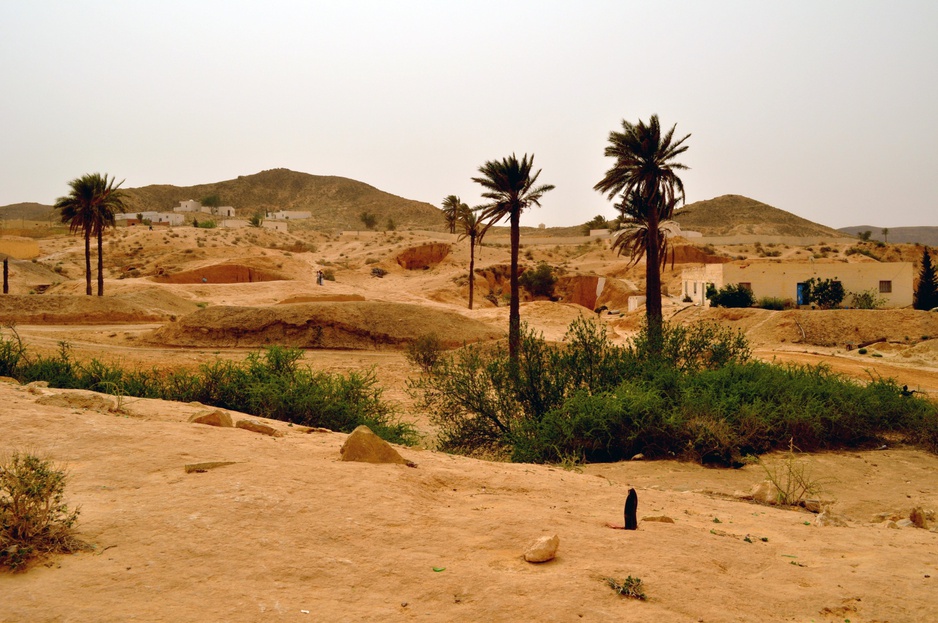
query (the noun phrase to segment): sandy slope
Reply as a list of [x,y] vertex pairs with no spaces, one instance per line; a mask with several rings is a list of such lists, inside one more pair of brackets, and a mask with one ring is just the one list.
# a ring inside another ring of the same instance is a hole
[[[37,404],[39,395],[76,393],[0,385],[0,426],[5,432],[5,446],[34,448],[67,463],[71,472],[69,503],[82,506],[81,535],[96,547],[93,552],[55,558],[20,575],[0,574],[0,621],[369,621],[373,620],[538,621],[930,621],[938,601],[938,534],[916,528],[888,529],[869,522],[871,512],[906,512],[912,504],[938,508],[938,488],[933,477],[938,459],[908,450],[819,455],[813,465],[824,477],[849,472],[851,481],[866,480],[867,487],[831,484],[829,488],[849,527],[817,527],[810,513],[760,506],[731,498],[732,493],[761,479],[758,468],[722,472],[668,462],[592,466],[583,474],[545,466],[490,463],[426,451],[400,450],[417,468],[339,462],[342,433],[303,433],[275,422],[287,435],[278,439],[234,429],[220,429],[184,422],[197,406],[127,399],[124,414]],[[629,485],[640,491],[640,516],[668,515],[675,524],[642,521],[636,533],[610,529],[604,524],[621,522],[622,503]],[[535,566],[522,560],[525,545],[542,535],[557,533],[562,543],[556,560]],[[644,603],[620,598],[603,584],[603,577],[642,577],[650,599]],[[185,463],[235,461],[205,473],[184,473]]]

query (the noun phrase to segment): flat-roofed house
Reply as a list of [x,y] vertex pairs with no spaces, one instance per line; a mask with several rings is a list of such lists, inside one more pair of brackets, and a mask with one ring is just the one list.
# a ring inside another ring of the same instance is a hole
[[751,290],[756,300],[766,297],[788,299],[797,304],[804,304],[802,296],[803,284],[811,278],[822,280],[828,279],[841,282],[847,293],[859,293],[871,290],[880,298],[885,299],[885,306],[896,308],[911,306],[913,301],[913,264],[908,262],[864,262],[850,263],[769,261],[752,260],[718,264],[710,264],[682,270],[682,295],[697,304],[707,305],[706,293],[707,285],[711,284],[718,289],[730,284],[739,284]]

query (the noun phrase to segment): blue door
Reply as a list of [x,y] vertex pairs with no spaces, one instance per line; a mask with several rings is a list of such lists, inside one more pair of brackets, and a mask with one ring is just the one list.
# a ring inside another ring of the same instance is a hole
[[797,303],[799,306],[805,304],[804,297],[804,291],[805,283],[797,283]]

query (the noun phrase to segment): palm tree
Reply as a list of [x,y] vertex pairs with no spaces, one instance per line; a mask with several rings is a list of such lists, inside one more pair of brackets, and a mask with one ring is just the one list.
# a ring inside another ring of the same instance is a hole
[[473,310],[474,290],[474,268],[475,258],[474,256],[476,244],[480,245],[485,234],[491,225],[483,223],[477,212],[469,209],[463,204],[466,209],[460,209],[458,217],[459,223],[462,227],[463,231],[457,240],[458,241],[468,237],[470,242],[469,288],[469,297],[468,308]]
[[[649,211],[644,201],[636,192],[627,197],[623,203],[615,206],[620,213],[620,226],[613,238],[611,248],[618,251],[619,256],[626,252],[630,257],[629,265],[635,265],[648,254],[649,242],[654,230],[649,224]],[[660,270],[664,269],[668,258],[668,251],[671,250],[671,259],[673,267],[673,249],[669,249],[669,238],[680,229],[678,223],[672,220],[666,219],[658,222],[657,233],[658,271],[646,271],[646,292],[655,286],[647,283],[648,276],[657,277],[660,291]],[[665,211],[673,213],[674,205],[667,207]],[[676,203],[676,199],[672,199],[671,203]]]
[[119,189],[123,181],[114,186],[114,177],[108,179],[107,174],[85,174],[69,182],[71,189],[70,195],[57,199],[54,208],[61,210],[61,222],[68,223],[71,233],[83,232],[85,245],[86,295],[92,295],[91,278],[90,239],[93,234],[97,241],[97,271],[98,296],[103,296],[103,230],[115,225],[115,213],[123,209],[123,194]]
[[520,341],[520,317],[518,271],[518,257],[520,242],[520,218],[521,212],[532,205],[540,206],[540,201],[544,194],[556,187],[552,185],[535,186],[541,170],[532,175],[534,154],[529,159],[526,153],[520,161],[513,154],[500,161],[488,161],[478,169],[482,176],[471,179],[486,189],[482,196],[492,201],[480,207],[479,219],[487,222],[489,226],[508,217],[510,225],[510,251],[511,255],[509,319],[509,359],[517,362]]
[[605,155],[615,159],[615,163],[594,187],[612,200],[619,194],[622,198],[617,207],[627,223],[632,223],[633,233],[618,237],[618,252],[628,251],[635,262],[642,258],[637,253],[646,255],[646,315],[651,339],[656,341],[660,334],[662,315],[660,274],[664,256],[662,247],[665,237],[661,229],[662,223],[671,219],[678,201],[684,202],[684,187],[676,172],[688,168],[673,160],[688,148],[684,142],[690,135],[675,141],[674,136],[676,125],[663,135],[657,115],[652,115],[647,125],[641,120],[635,124],[622,120],[623,131],[610,133]]
[[460,198],[455,195],[450,195],[445,197],[442,203],[442,207],[443,215],[451,234],[456,232],[457,224],[460,210],[465,204],[461,203]]

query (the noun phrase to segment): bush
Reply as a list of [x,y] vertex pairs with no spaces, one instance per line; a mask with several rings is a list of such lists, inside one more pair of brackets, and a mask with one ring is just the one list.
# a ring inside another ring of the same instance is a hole
[[735,284],[727,284],[726,286],[718,290],[710,286],[707,292],[707,297],[710,301],[712,306],[716,307],[735,308],[742,308],[751,307],[755,300],[752,291],[748,288]]
[[708,464],[740,465],[745,457],[795,445],[804,450],[873,445],[886,434],[938,450],[938,408],[927,401],[904,394],[894,381],[877,379],[863,386],[820,367],[783,367],[749,360],[749,347],[742,335],[714,325],[674,326],[664,324],[661,350],[652,351],[646,328],[626,348],[612,345],[600,324],[580,319],[571,325],[563,345],[549,344],[524,328],[517,365],[511,362],[503,348],[468,347],[440,359],[428,374],[409,384],[412,394],[438,427],[442,449],[464,453],[510,457],[515,461],[540,462],[600,461],[626,459],[640,452],[650,458],[675,456]]
[[855,292],[850,292],[851,300],[851,307],[858,309],[877,309],[885,305],[886,299],[879,296],[873,288],[859,293]]
[[[298,366],[304,351],[294,348],[268,347],[262,351],[250,353],[244,362],[216,361],[201,364],[197,370],[168,371],[164,370],[130,371],[94,360],[86,364],[70,360],[67,345],[62,344],[58,356],[31,359],[22,355],[11,376],[22,382],[44,380],[54,387],[87,389],[112,394],[188,402],[196,401],[206,404],[297,424],[347,432],[362,424],[369,426],[375,433],[394,443],[412,443],[416,437],[413,427],[395,420],[393,409],[383,401],[373,370],[362,373],[351,372],[346,376],[317,372]],[[0,353],[17,348],[17,341],[0,337]]]
[[519,285],[527,290],[533,296],[552,297],[556,281],[552,269],[548,264],[542,262],[534,269],[527,269],[518,277]]
[[27,453],[14,452],[11,456],[0,464],[0,568],[5,567],[15,571],[24,569],[26,564],[35,557],[53,553],[70,553],[87,547],[74,536],[73,530],[80,510],[69,510],[63,499],[67,476],[64,471],[55,467],[51,462]]
[[792,307],[792,304],[790,300],[776,297],[762,297],[757,302],[756,306],[763,309],[772,310],[783,310]]
[[409,362],[417,366],[425,373],[430,373],[435,365],[439,360],[443,352],[443,344],[435,334],[428,334],[419,337],[415,340],[409,343],[406,347],[405,356]]
[[833,279],[818,279],[813,277],[804,282],[803,293],[803,301],[807,304],[815,304],[822,309],[830,309],[839,306],[845,298],[846,292],[841,282]]

